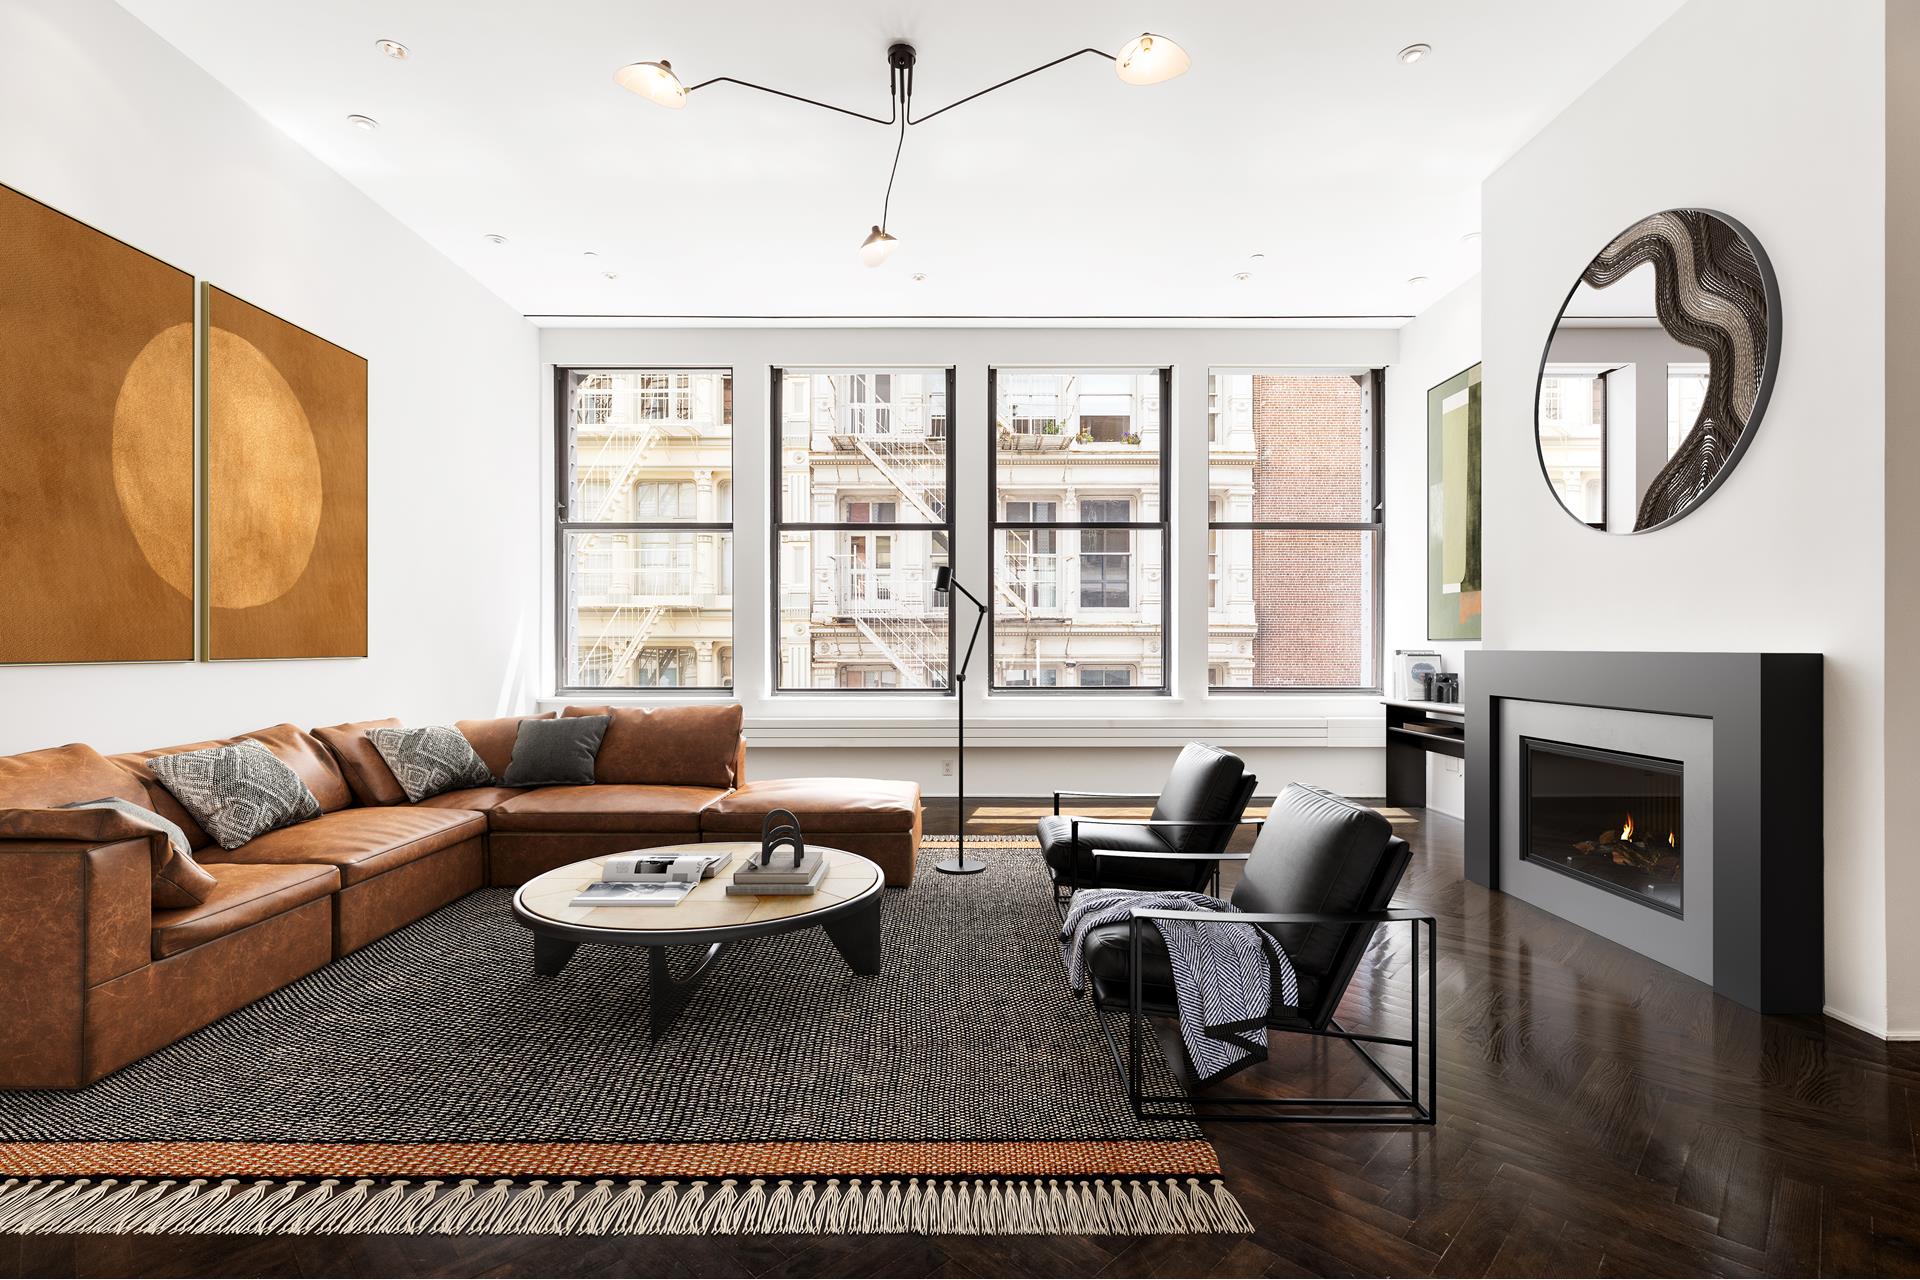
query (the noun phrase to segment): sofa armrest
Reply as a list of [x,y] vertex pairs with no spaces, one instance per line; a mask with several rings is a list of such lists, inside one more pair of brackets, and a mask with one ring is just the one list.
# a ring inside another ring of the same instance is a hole
[[96,841],[0,836],[0,875],[7,889],[0,897],[0,972],[0,1088],[75,1088],[86,1084],[84,1024],[89,989],[149,965],[152,945],[152,842],[165,837],[143,832],[139,837]]
[[746,783],[747,740],[743,732],[739,739],[733,765],[733,785],[736,789]]

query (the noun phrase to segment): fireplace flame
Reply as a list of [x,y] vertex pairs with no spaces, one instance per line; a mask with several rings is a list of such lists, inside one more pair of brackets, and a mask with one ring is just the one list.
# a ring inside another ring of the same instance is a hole
[[1675,834],[1670,831],[1668,841],[1670,849],[1671,848],[1677,847]]
[[1626,817],[1620,832],[1620,838],[1623,840],[1631,840],[1635,831],[1634,820],[1630,812]]

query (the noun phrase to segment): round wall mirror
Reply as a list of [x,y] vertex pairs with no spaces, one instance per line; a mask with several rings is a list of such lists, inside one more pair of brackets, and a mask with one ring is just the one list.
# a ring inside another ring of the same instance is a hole
[[1578,521],[1602,532],[1631,534],[1665,527],[1696,509],[1726,478],[1740,459],[1764,413],[1778,360],[1780,323],[1777,283],[1764,253],[1745,227],[1722,214],[1693,208],[1655,212],[1621,232],[1589,263],[1564,303],[1543,356],[1536,401],[1537,445],[1544,476],[1559,502]]

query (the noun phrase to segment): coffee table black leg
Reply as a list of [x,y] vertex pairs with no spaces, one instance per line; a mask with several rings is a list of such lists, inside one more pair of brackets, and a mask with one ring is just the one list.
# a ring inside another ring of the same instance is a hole
[[711,943],[702,957],[682,978],[675,979],[671,973],[666,946],[648,946],[650,1021],[650,1037],[656,1041],[663,1038],[688,1001],[692,992],[725,950],[726,943]]
[[534,962],[536,973],[542,976],[556,976],[561,972],[577,950],[578,943],[562,938],[536,933],[534,937]]
[[881,971],[882,951],[881,917],[882,896],[875,893],[869,905],[856,912],[838,917],[823,924],[823,928],[850,968],[858,974],[876,974]]

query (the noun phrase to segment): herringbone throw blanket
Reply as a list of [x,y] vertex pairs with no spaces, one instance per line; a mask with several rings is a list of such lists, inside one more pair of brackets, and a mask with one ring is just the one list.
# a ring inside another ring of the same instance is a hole
[[[1182,1040],[1200,1085],[1210,1084],[1267,1057],[1266,1017],[1271,1007],[1298,1005],[1298,982],[1293,965],[1273,936],[1255,924],[1214,921],[1154,919],[1171,961]],[[1079,994],[1087,989],[1085,942],[1090,932],[1102,925],[1128,921],[1135,910],[1203,911],[1232,914],[1232,907],[1220,899],[1199,893],[1088,889],[1075,892],[1060,935],[1071,988]]]

